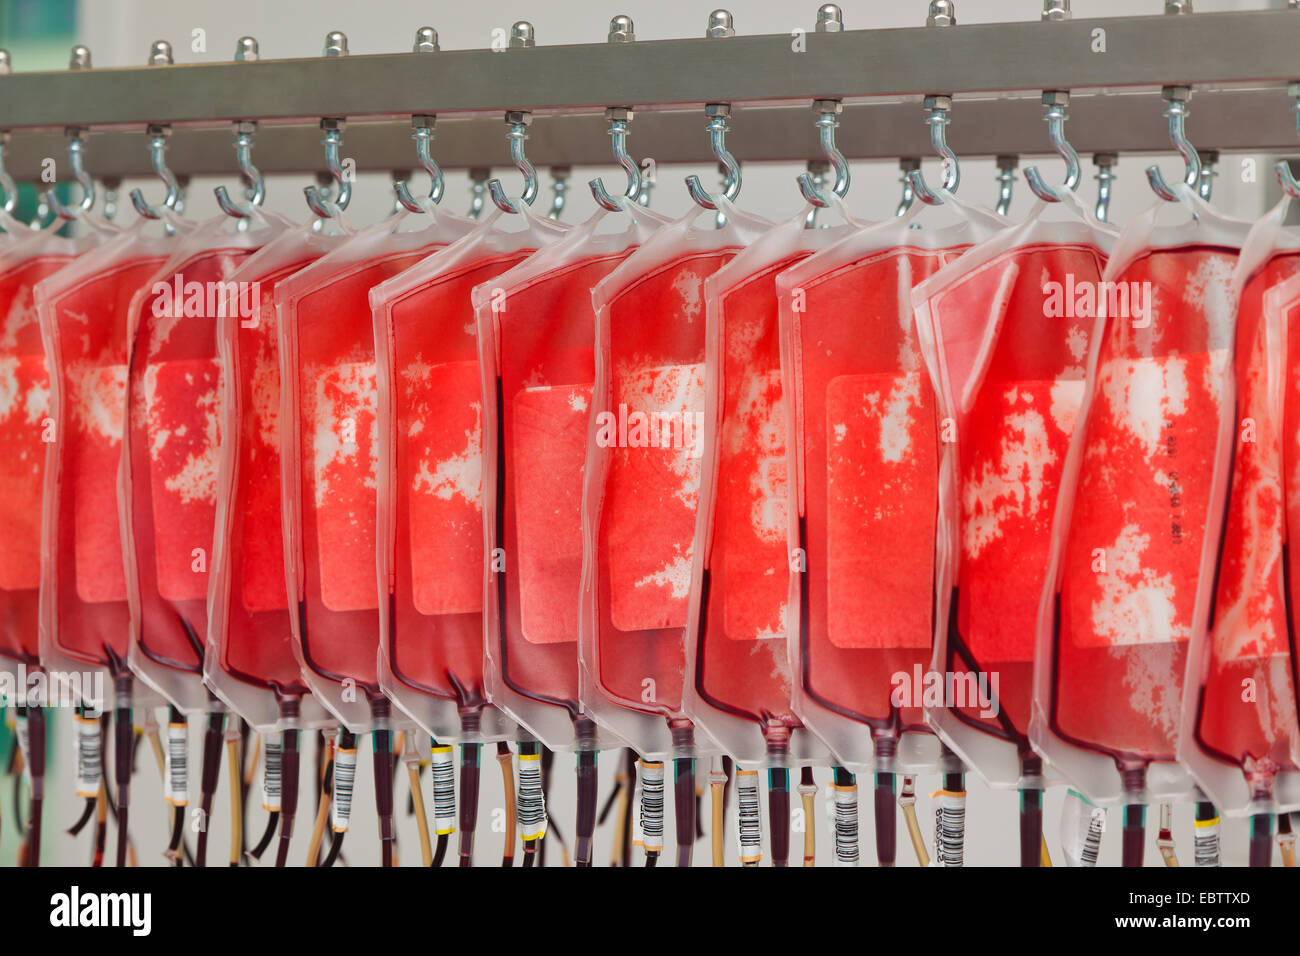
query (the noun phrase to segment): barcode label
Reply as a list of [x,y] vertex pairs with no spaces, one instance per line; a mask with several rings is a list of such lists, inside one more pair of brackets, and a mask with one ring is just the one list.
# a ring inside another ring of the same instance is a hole
[[521,839],[526,841],[540,839],[546,834],[547,821],[541,777],[541,762],[539,754],[520,754],[518,758],[518,783],[517,814],[518,828]]
[[938,798],[938,807],[936,817],[936,835],[937,861],[940,865],[959,867],[963,865],[965,813],[966,793],[944,790],[932,795]]
[[433,746],[431,753],[431,760],[435,833],[439,836],[453,834],[456,829],[456,808],[453,747],[449,745]]
[[76,716],[78,753],[77,768],[77,795],[86,798],[95,798],[98,794],[102,771],[102,741],[100,732],[99,719]]
[[834,800],[834,822],[836,867],[858,867],[859,859],[858,788],[855,784],[848,786],[832,785]]
[[646,852],[662,852],[664,845],[663,833],[664,827],[664,763],[640,761],[641,785],[640,826],[642,844]]
[[1194,861],[1196,867],[1220,867],[1220,820],[1217,816],[1208,820],[1200,820],[1194,821]]
[[31,762],[28,719],[26,715],[16,715],[15,729],[19,750],[23,758],[23,774],[25,778],[30,779],[30,766]]
[[736,769],[736,780],[738,799],[739,855],[741,864],[754,864],[762,859],[761,842],[761,818],[760,814],[757,771]]
[[1102,835],[1105,824],[1105,811],[1101,808],[1093,808],[1089,818],[1088,828],[1080,856],[1080,865],[1084,867],[1095,867],[1097,863]]
[[334,832],[347,833],[349,823],[357,762],[357,749],[336,749],[333,776],[333,791],[331,813],[331,825]]
[[263,739],[264,753],[264,768],[262,785],[263,797],[263,807],[269,812],[277,812],[281,810],[282,746],[282,736],[279,732],[265,735]]
[[173,806],[186,806],[188,802],[188,765],[187,742],[187,723],[168,723],[166,736],[167,742],[165,754],[165,774],[166,780],[165,801]]

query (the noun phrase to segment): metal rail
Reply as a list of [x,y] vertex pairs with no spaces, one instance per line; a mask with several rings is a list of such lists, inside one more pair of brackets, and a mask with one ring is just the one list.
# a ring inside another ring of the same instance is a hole
[[318,118],[348,117],[344,151],[363,172],[412,167],[409,116],[435,112],[440,120],[434,154],[445,168],[479,166],[503,154],[501,113],[508,108],[533,110],[529,155],[540,165],[607,165],[609,147],[600,108],[625,104],[637,108],[632,141],[638,153],[664,163],[712,162],[698,106],[719,100],[736,104],[729,143],[745,162],[800,160],[821,156],[807,104],[820,97],[846,100],[838,142],[850,159],[929,155],[928,134],[916,97],[931,92],[957,93],[949,139],[961,156],[1049,152],[1037,91],[1072,89],[1070,139],[1080,151],[1169,152],[1158,87],[1173,83],[1194,88],[1189,133],[1199,146],[1224,150],[1290,150],[1298,143],[1285,84],[1300,77],[1300,10],[1263,11],[816,33],[760,36],[336,57],[0,75],[0,129],[12,130],[8,167],[18,180],[36,177],[42,157],[63,155],[63,128],[82,125],[95,131],[87,149],[96,176],[147,174],[149,166],[143,129],[152,122],[175,127],[168,161],[179,173],[229,173],[231,120],[260,121],[255,162],[266,173],[310,170],[320,163]]

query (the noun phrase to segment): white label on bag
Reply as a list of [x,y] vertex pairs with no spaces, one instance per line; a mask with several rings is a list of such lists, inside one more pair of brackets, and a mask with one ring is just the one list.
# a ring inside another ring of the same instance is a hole
[[168,723],[164,773],[166,780],[165,801],[175,807],[188,805],[188,782],[187,723]]
[[433,746],[431,753],[431,768],[434,812],[435,836],[451,835],[456,829],[456,804],[453,759],[453,749],[451,745]]
[[520,754],[518,758],[518,783],[517,818],[520,837],[524,841],[540,839],[546,834],[547,821],[541,777],[541,762],[539,754]]
[[736,781],[738,801],[739,855],[741,864],[756,864],[762,859],[761,840],[761,817],[759,804],[758,781],[757,771],[738,770],[736,774]]
[[77,795],[86,798],[93,798],[98,795],[102,772],[102,741],[98,719],[76,716],[78,753],[77,770]]
[[1216,816],[1208,820],[1200,820],[1194,821],[1194,861],[1196,867],[1220,867],[1220,818]]
[[28,719],[25,714],[16,716],[15,731],[20,752],[23,758],[23,774],[25,778],[30,780],[30,768],[31,764]]
[[931,795],[938,798],[938,806],[936,816],[936,836],[937,860],[940,865],[959,867],[963,865],[966,792],[944,791]]
[[664,844],[663,834],[664,826],[664,764],[660,762],[648,763],[640,760],[641,782],[640,827],[642,845],[647,853],[663,852]]
[[279,732],[265,736],[263,741],[265,760],[262,784],[263,798],[263,808],[270,812],[277,812],[281,810],[282,736]]
[[347,832],[349,823],[357,762],[357,749],[339,749],[336,750],[333,774],[333,791],[331,811],[331,825],[334,832],[343,833]]
[[857,784],[846,786],[831,785],[834,801],[835,866],[843,867],[857,867],[859,862],[858,789]]

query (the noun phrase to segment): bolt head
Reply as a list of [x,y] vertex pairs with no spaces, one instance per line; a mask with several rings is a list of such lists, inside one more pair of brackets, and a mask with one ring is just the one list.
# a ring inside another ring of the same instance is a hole
[[607,38],[609,43],[626,43],[635,41],[634,25],[632,19],[624,15],[618,15],[611,19]]
[[256,133],[257,129],[257,123],[253,121],[239,121],[232,124],[233,131],[237,135],[251,135]]
[[933,0],[929,5],[929,10],[926,22],[927,27],[957,26],[955,7],[951,0]]
[[530,125],[532,121],[532,112],[523,110],[510,110],[505,113],[505,123],[512,125],[517,124]]
[[729,117],[731,114],[731,105],[727,103],[711,103],[705,105],[705,115],[711,117]]
[[1174,15],[1191,14],[1193,11],[1193,5],[1192,0],[1166,0],[1164,11],[1165,15]]
[[436,125],[436,114],[417,114],[412,116],[411,125],[413,129],[434,129]]
[[348,43],[346,35],[340,31],[333,31],[327,34],[323,52],[324,56],[329,57],[345,56],[348,55]]
[[513,24],[509,44],[510,48],[535,48],[535,31],[533,26],[530,22],[521,20]]
[[706,38],[720,38],[731,37],[735,35],[734,26],[734,20],[731,12],[724,9],[718,9],[711,12],[706,33]]
[[422,53],[438,52],[440,48],[438,34],[433,27],[425,26],[418,29],[413,47],[413,52]]
[[1162,86],[1161,97],[1167,100],[1185,100],[1189,99],[1191,90],[1189,86],[1174,85],[1176,86]]
[[1069,0],[1045,0],[1041,16],[1042,21],[1052,21],[1056,22],[1068,20],[1072,17],[1069,7]]
[[1069,91],[1059,90],[1044,91],[1042,95],[1042,103],[1046,106],[1060,106],[1065,107],[1069,105],[1070,99],[1070,95]]
[[844,30],[842,9],[837,4],[829,3],[822,5],[818,10],[815,31],[824,33],[839,32]]
[[936,109],[943,110],[950,110],[952,105],[952,97],[945,94],[943,95],[926,95],[923,100],[923,105],[925,109],[932,110]]
[[814,112],[841,114],[843,109],[842,102],[837,99],[819,99],[813,101],[812,108]]
[[633,120],[634,110],[629,107],[610,107],[605,109],[604,116],[607,121],[620,121],[629,122]]
[[151,47],[148,63],[147,65],[153,66],[164,65],[173,65],[174,62],[171,44],[164,40],[154,41]]
[[249,36],[239,38],[237,45],[235,56],[236,62],[250,62],[259,60],[259,47],[256,39]]
[[78,44],[71,48],[69,67],[70,70],[92,69],[92,64],[91,51],[87,46]]

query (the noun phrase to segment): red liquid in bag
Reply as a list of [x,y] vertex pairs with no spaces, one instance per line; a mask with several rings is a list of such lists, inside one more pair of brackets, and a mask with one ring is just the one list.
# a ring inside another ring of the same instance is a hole
[[[962,417],[958,446],[959,564],[954,632],[950,634],[948,671],[996,673],[999,716],[981,716],[979,703],[957,709],[966,720],[993,732],[1004,731],[1023,742],[1028,729],[1038,608],[1050,555],[1052,521],[1065,462],[1083,394],[1089,338],[1095,324],[1095,310],[1081,296],[1098,288],[1106,260],[1093,246],[1039,244],[1007,250],[937,294],[929,304],[940,325],[947,319],[960,329],[965,316],[987,316],[988,333],[996,336],[978,382],[970,381],[980,341],[958,341],[945,355],[954,388],[974,388]],[[1057,283],[1059,297],[1053,303],[1048,283]]]
[[127,321],[131,299],[162,265],[162,255],[124,259],[44,304],[43,311],[50,318],[56,350],[52,407],[61,430],[56,465],[61,486],[55,502],[57,537],[51,544],[52,592],[57,603],[57,624],[52,637],[59,651],[82,663],[111,665],[109,653],[124,661],[130,634],[117,497],[117,479],[125,422],[127,375]]
[[720,327],[719,348],[723,387],[707,609],[698,644],[697,688],[701,696],[719,709],[742,712],[759,723],[771,717],[796,722],[790,706],[791,684],[785,644],[790,574],[787,546],[788,518],[788,484],[786,470],[787,415],[781,380],[776,275],[808,254],[798,253],[770,265],[731,288],[719,298]]
[[244,274],[245,281],[260,283],[260,306],[255,324],[228,319],[226,334],[235,403],[227,411],[226,432],[236,444],[236,470],[229,494],[229,527],[226,552],[229,556],[232,596],[226,603],[224,632],[217,635],[221,669],[243,681],[276,689],[285,695],[300,696],[305,690],[292,648],[291,613],[286,591],[281,498],[281,447],[280,414],[281,386],[275,293],[277,284],[315,261],[311,256],[258,276]]
[[[806,310],[797,314],[790,338],[800,378],[786,389],[797,388],[801,406],[797,410],[805,473],[805,547],[807,564],[802,656],[804,687],[821,705],[880,729],[893,726],[892,675],[927,668],[932,640],[934,552],[938,489],[935,397],[920,354],[909,291],[962,250],[883,249],[804,285]],[[901,729],[924,729],[919,702],[900,708]]]
[[573,262],[510,292],[507,309],[497,314],[502,434],[500,443],[505,453],[503,500],[505,566],[519,571],[505,576],[504,618],[500,635],[504,681],[519,694],[562,704],[577,713],[578,683],[576,652],[583,549],[581,509],[588,426],[594,383],[594,317],[590,291],[635,250],[633,246],[616,255]]
[[482,702],[484,559],[482,497],[482,393],[472,289],[512,268],[535,250],[526,249],[469,262],[386,302],[387,315],[375,319],[385,323],[389,351],[385,362],[395,399],[392,423],[384,423],[394,434],[395,582],[389,664],[399,680],[426,694],[467,704]]
[[350,678],[377,691],[378,603],[375,536],[378,440],[375,346],[368,296],[372,287],[413,265],[437,247],[425,247],[420,250],[362,263],[322,278],[321,284],[297,298],[295,309],[298,429],[300,445],[301,530],[305,608],[300,617],[302,650],[309,667],[325,678],[337,681]]
[[231,297],[222,305],[208,291],[232,272],[253,250],[230,248],[198,252],[161,281],[144,297],[134,334],[128,395],[131,413],[128,440],[133,547],[141,610],[138,645],[153,661],[184,671],[201,671],[207,628],[208,566],[213,550],[220,426],[221,369],[216,356],[218,323],[222,312],[239,312],[239,298]]
[[676,259],[639,279],[611,301],[608,308],[610,402],[606,416],[597,421],[596,441],[613,448],[605,481],[605,496],[598,534],[597,678],[604,693],[626,707],[650,713],[679,713],[684,672],[684,628],[687,621],[703,443],[705,348],[704,279],[731,260],[736,251],[727,249]]
[[1135,260],[1115,280],[1151,284],[1153,309],[1148,328],[1134,328],[1138,320],[1120,315],[1109,320],[1099,356],[1095,387],[1083,438],[1085,443],[1063,562],[1057,641],[1057,680],[1050,716],[1056,733],[1069,741],[1120,757],[1172,760],[1213,467],[1222,393],[1230,352],[1231,312],[1227,305],[1236,251],[1192,247],[1154,251]]
[[1237,315],[1237,433],[1234,437],[1232,481],[1220,550],[1205,681],[1201,694],[1196,733],[1199,744],[1226,761],[1240,765],[1249,777],[1270,778],[1281,770],[1294,769],[1291,749],[1297,720],[1287,616],[1282,547],[1286,534],[1283,503],[1282,434],[1269,394],[1268,370],[1269,344],[1265,338],[1263,298],[1266,291],[1300,272],[1300,254],[1276,256],[1250,279],[1242,293]]
[[0,457],[0,655],[34,665],[38,660],[38,604],[40,575],[41,510],[48,435],[52,437],[49,378],[33,296],[33,285],[69,263],[71,256],[51,255],[29,259],[0,271],[0,445],[6,450]]

